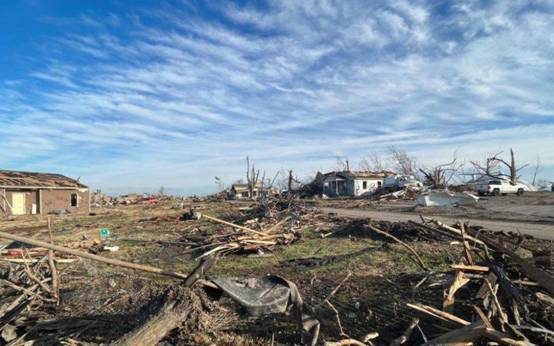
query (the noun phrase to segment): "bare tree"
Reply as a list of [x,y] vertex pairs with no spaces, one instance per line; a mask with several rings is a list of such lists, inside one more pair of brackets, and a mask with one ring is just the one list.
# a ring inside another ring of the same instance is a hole
[[266,179],[266,173],[264,169],[262,177],[260,180],[260,189],[259,193],[262,193],[264,191],[264,187]]
[[287,190],[290,194],[292,192],[293,188],[293,183],[299,184],[302,185],[302,183],[299,179],[294,177],[293,174],[293,170],[291,169],[292,170],[288,170],[287,186]]
[[489,159],[499,163],[500,164],[504,165],[509,171],[510,181],[515,184],[519,178],[518,172],[528,166],[528,164],[526,164],[520,167],[517,167],[516,163],[515,156],[513,149],[510,149],[510,161],[509,163],[505,160],[499,157],[500,153],[496,155],[489,158]]
[[385,170],[385,169],[380,156],[378,153],[373,152],[369,154],[367,158],[363,158],[359,165],[360,169],[364,170],[365,171],[381,172]]
[[497,160],[493,159],[502,153],[498,152],[494,154],[489,154],[483,163],[475,161],[470,161],[470,162],[478,176],[487,176],[497,178],[500,174],[498,167],[499,163]]
[[537,176],[540,170],[540,156],[537,156],[537,160],[533,177],[532,185],[535,185]]
[[288,171],[288,178],[287,187],[287,191],[289,194],[292,190],[292,184],[294,179],[293,176],[293,171],[292,169]]
[[253,196],[254,189],[258,182],[260,171],[260,169],[256,170],[254,163],[250,164],[250,160],[248,155],[246,158],[247,169],[246,172],[246,178],[248,187],[249,195],[249,196],[252,200]]
[[338,170],[343,171],[350,171],[349,162],[350,161],[346,158],[343,158],[339,156],[336,157],[337,160]]
[[392,161],[394,168],[398,173],[406,175],[417,175],[417,162],[416,158],[408,155],[406,151],[397,148],[393,146],[389,147],[390,160]]
[[426,180],[426,184],[434,188],[443,188],[448,186],[455,175],[460,172],[460,171],[464,163],[458,162],[456,157],[456,153],[454,153],[453,158],[450,162],[438,165],[431,168],[425,168],[427,169],[420,168],[419,170],[424,176]]
[[274,185],[276,180],[281,173],[281,171],[277,171],[273,178],[274,179],[269,180],[268,178],[268,187],[266,187],[270,190],[272,189]]

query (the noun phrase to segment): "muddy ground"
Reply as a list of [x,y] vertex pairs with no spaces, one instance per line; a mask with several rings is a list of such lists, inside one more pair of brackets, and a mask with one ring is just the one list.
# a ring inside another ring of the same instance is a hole
[[[352,275],[331,299],[339,314],[345,334],[358,339],[371,332],[380,332],[376,344],[387,344],[402,333],[416,314],[405,303],[414,302],[440,307],[445,289],[453,272],[449,266],[459,262],[462,247],[448,238],[423,236],[409,224],[381,222],[376,225],[409,243],[419,254],[430,270],[424,272],[405,248],[389,239],[367,231],[363,221],[349,220],[319,213],[307,204],[297,226],[301,238],[290,245],[278,246],[261,254],[233,254],[222,257],[209,275],[232,277],[258,277],[270,274],[283,276],[297,284],[307,304],[321,322],[321,340],[341,339],[335,313],[322,302],[350,270]],[[99,344],[113,341],[140,324],[144,317],[144,308],[166,289],[180,283],[166,277],[123,269],[86,260],[61,265],[61,302],[59,306],[43,304],[27,317],[27,323],[35,328],[24,338],[41,341],[37,344],[59,344],[69,340]],[[61,245],[85,239],[98,239],[100,229],[107,228],[111,233],[109,244],[121,247],[118,252],[101,252],[105,256],[188,274],[199,262],[195,260],[203,251],[184,253],[186,248],[173,244],[191,232],[215,233],[225,227],[206,220],[183,221],[178,218],[191,207],[202,212],[232,221],[247,220],[252,209],[245,203],[186,201],[184,206],[175,206],[175,201],[162,202],[156,205],[136,205],[94,209],[92,215],[53,217],[54,242]],[[178,333],[169,337],[166,344],[205,345],[252,345],[293,344],[299,341],[293,322],[281,317],[254,319],[248,317],[230,301],[224,298],[216,303],[226,314],[213,312],[206,327],[183,335]],[[0,221],[0,230],[48,241],[45,218],[33,218]],[[526,200],[541,208],[554,200],[549,196],[534,196],[530,194],[522,197],[499,197],[506,209],[520,206],[519,202]],[[429,339],[454,327],[439,325],[436,320],[422,318],[421,329]],[[460,298],[475,289],[477,284],[471,283],[459,290]],[[410,343],[417,344],[423,340],[421,333],[415,333]],[[456,307],[455,313],[469,310],[472,306],[463,304]],[[502,208],[488,200],[482,203],[490,208]],[[536,319],[551,319],[551,309]],[[4,268],[14,264],[1,263]],[[424,284],[416,285],[427,276]],[[333,234],[322,239],[322,234]],[[370,207],[388,208],[384,205]]]

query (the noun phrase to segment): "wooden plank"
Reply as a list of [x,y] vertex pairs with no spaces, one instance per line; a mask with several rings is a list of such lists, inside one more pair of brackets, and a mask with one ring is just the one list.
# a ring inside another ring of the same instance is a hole
[[451,314],[426,305],[420,304],[415,304],[407,303],[407,306],[414,309],[425,313],[441,319],[457,323],[461,325],[466,326],[471,324],[471,322],[465,320]]
[[490,268],[486,266],[474,265],[454,264],[453,263],[450,267],[454,269],[470,271],[487,272],[491,269]]
[[0,231],[0,238],[4,238],[35,246],[42,247],[63,253],[65,253],[79,257],[93,260],[112,265],[153,273],[164,275],[180,279],[187,279],[187,275],[180,273],[169,271],[146,265],[137,264],[109,258],[68,248],[61,246],[48,243],[30,238],[20,236]]
[[461,328],[452,331],[444,334],[436,338],[425,343],[424,345],[466,345],[474,342],[485,335],[486,329],[482,321],[477,321]]
[[453,281],[448,290],[445,296],[443,303],[443,310],[452,313],[453,311],[453,307],[455,300],[454,296],[456,292],[470,281],[470,279],[465,277],[463,271],[457,271]]

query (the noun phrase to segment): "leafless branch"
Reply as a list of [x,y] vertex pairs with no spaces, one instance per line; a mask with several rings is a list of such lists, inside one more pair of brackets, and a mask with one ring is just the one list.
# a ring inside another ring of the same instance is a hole
[[515,155],[513,149],[510,149],[510,162],[508,162],[499,156],[500,154],[493,155],[493,156],[486,159],[496,163],[504,165],[509,171],[510,181],[515,184],[517,181],[519,177],[518,172],[527,167],[529,165],[527,164],[518,167],[516,164]]
[[418,170],[417,167],[417,163],[416,158],[408,155],[405,150],[398,149],[392,145],[389,149],[390,159],[392,162],[396,171],[399,173],[407,175],[416,175]]
[[537,156],[537,160],[534,173],[533,178],[532,184],[534,185],[536,184],[536,180],[538,173],[540,170],[540,156]]
[[363,158],[359,165],[360,169],[364,171],[379,172],[381,172],[385,170],[381,157],[378,153],[374,152],[373,152],[369,154],[367,158]]
[[337,160],[338,170],[343,171],[348,171],[350,170],[348,158],[344,158],[339,156],[336,157]]
[[464,164],[458,161],[456,157],[456,152],[454,152],[452,160],[446,163],[440,164],[434,167],[424,169],[423,167],[418,170],[424,175],[427,185],[428,185],[434,188],[441,188],[445,187],[449,185],[454,176],[460,172]]

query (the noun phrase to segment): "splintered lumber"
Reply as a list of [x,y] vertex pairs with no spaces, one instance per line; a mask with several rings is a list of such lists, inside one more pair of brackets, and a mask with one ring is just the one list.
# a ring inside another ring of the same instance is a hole
[[489,282],[485,280],[485,284],[486,284],[488,288],[490,293],[493,297],[493,301],[499,313],[501,321],[504,323],[508,323],[508,317],[504,311],[499,301],[495,291],[492,286]]
[[[50,249],[48,252],[48,263],[51,271],[52,283],[52,296],[57,302],[59,305],[59,278],[56,266],[54,261],[55,259],[54,251]],[[48,227],[50,243],[54,245],[52,230],[51,219],[52,218],[48,217]]]
[[214,266],[217,261],[217,256],[210,256],[203,260],[188,276],[185,280],[183,284],[186,287],[193,287],[194,283],[204,277],[206,273]]
[[291,219],[291,218],[292,217],[288,216],[278,222],[274,225],[269,228],[269,229],[264,232],[267,234],[271,234],[272,232],[280,227]]
[[452,331],[444,334],[436,338],[425,343],[424,345],[452,345],[472,343],[485,335],[486,329],[482,321],[477,321],[466,326]]
[[517,285],[534,286],[541,286],[537,283],[532,281],[523,280],[519,280],[520,279],[516,280],[512,280],[512,283]]
[[484,298],[490,293],[487,284],[487,282],[493,285],[495,284],[498,278],[494,272],[490,272],[475,296],[477,298],[483,299]]
[[452,283],[449,288],[448,292],[445,294],[445,298],[443,302],[443,310],[449,312],[453,312],[453,307],[455,300],[454,296],[456,292],[470,281],[470,279],[465,277],[464,273],[461,271],[457,271]]
[[438,227],[451,233],[453,233],[468,240],[470,240],[476,243],[477,244],[484,245],[484,242],[478,239],[463,233],[463,232],[457,229],[444,224],[443,223],[439,221],[434,219],[428,218],[422,216],[422,219],[426,222],[430,222],[436,224]]
[[0,238],[5,238],[23,243],[45,248],[64,253],[70,254],[75,256],[92,260],[116,266],[148,272],[168,276],[179,279],[187,279],[188,276],[184,274],[165,270],[150,266],[127,262],[115,259],[108,258],[101,256],[57,245],[52,244],[45,242],[0,231]]
[[520,346],[532,346],[536,344],[534,344],[530,342],[521,340],[516,340],[505,334],[496,330],[488,328],[486,328],[485,333],[485,335],[487,338],[497,342],[501,344],[507,345]]
[[511,251],[507,251],[504,249],[503,251],[509,255],[521,268],[522,271],[526,276],[535,281],[541,286],[547,290],[551,295],[554,295],[554,278],[550,274],[543,270],[530,263],[513,252]]
[[464,256],[469,264],[472,265],[474,264],[473,259],[470,252],[468,242],[466,241],[465,234],[465,227],[463,223],[460,223],[459,225],[461,233],[463,246],[464,248]]
[[514,252],[508,249],[502,244],[491,239],[486,239],[487,244],[493,247],[497,250],[506,254],[511,257],[514,262],[519,265],[523,273],[529,278],[533,280],[548,291],[552,295],[554,295],[554,277],[547,272],[541,269],[530,263],[526,260],[522,258]]
[[487,272],[491,269],[490,268],[486,266],[474,265],[454,264],[453,263],[450,267],[454,269],[456,269],[464,271],[470,271]]
[[[0,258],[1,263],[2,262],[7,262],[19,264],[27,263],[30,264],[38,262],[42,260],[41,258],[34,258],[30,259],[22,258]],[[63,264],[72,263],[78,260],[79,259],[71,258],[60,258],[62,259],[55,258],[54,261],[57,264]]]
[[199,220],[203,218],[222,224],[238,229],[252,233],[262,236],[266,236],[267,234],[266,233],[257,231],[250,228],[235,224],[215,217],[199,213],[200,212],[194,212],[193,214],[196,219]]
[[489,319],[481,309],[476,305],[473,306],[475,311],[478,315],[486,327],[486,328],[490,329],[494,329]]
[[502,344],[511,345],[523,345],[527,346],[532,344],[526,341],[515,340],[504,334],[495,330],[495,329],[488,318],[482,310],[478,306],[474,305],[474,309],[477,313],[479,317],[484,324],[486,328],[486,337]]
[[348,339],[344,339],[337,341],[328,341],[324,342],[324,346],[366,346],[366,344],[359,341],[355,339],[349,338]]
[[398,346],[403,344],[407,342],[409,339],[413,331],[419,323],[419,319],[417,318],[413,318],[410,324],[403,334],[399,337],[393,340],[390,344],[390,346]]
[[428,271],[428,269],[421,258],[414,249],[407,244],[396,237],[386,232],[385,232],[370,224],[369,223],[368,227],[375,232],[385,236],[391,239],[392,239],[406,248],[414,255],[418,263],[424,270]]
[[415,304],[407,303],[406,305],[411,308],[419,311],[433,316],[440,319],[457,323],[464,326],[470,325],[471,323],[465,320],[451,314],[426,305],[420,304]]
[[536,292],[535,295],[538,299],[544,302],[549,304],[550,305],[554,306],[554,298],[553,298],[550,296],[541,292]]

